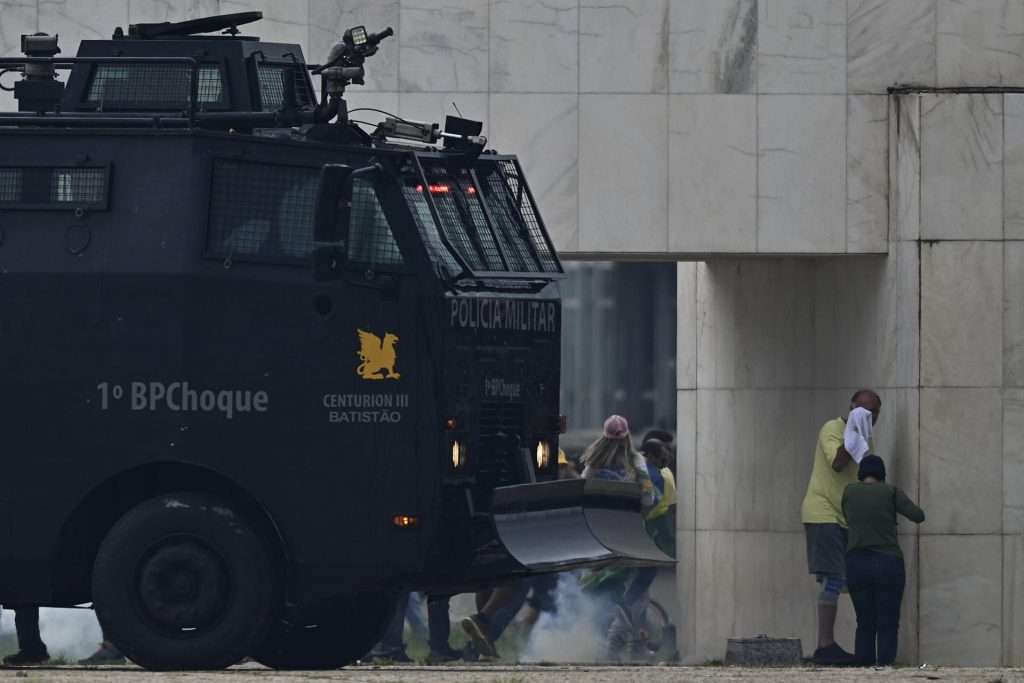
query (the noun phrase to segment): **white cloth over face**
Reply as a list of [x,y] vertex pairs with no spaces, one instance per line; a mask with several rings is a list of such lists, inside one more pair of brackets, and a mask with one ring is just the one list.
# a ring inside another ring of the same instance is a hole
[[873,426],[872,415],[870,411],[862,407],[857,407],[850,412],[844,432],[844,447],[858,465],[866,454],[870,452],[869,441],[871,437]]

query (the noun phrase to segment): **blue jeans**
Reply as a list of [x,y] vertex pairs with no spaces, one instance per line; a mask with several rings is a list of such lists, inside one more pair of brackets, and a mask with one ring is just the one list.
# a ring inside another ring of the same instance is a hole
[[861,666],[891,665],[896,659],[900,611],[905,584],[905,569],[902,557],[897,555],[867,550],[855,550],[846,555],[847,584],[857,617],[855,645],[855,655]]

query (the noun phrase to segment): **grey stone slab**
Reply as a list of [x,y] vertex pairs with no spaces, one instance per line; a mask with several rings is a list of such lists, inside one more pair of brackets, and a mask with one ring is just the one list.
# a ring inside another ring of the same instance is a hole
[[848,87],[851,93],[885,93],[888,87],[897,84],[914,84],[933,87],[936,83],[936,0],[849,0],[848,5]]
[[1024,387],[1024,241],[1007,241],[1004,246],[1005,253],[1004,328],[1004,385],[1011,387]]
[[926,388],[921,390],[920,440],[921,448],[921,505],[927,514],[927,533],[1001,533],[1003,518],[1002,494],[1003,490],[1002,409],[1001,390],[996,388]]
[[667,95],[580,95],[580,184],[579,249],[587,253],[663,253],[667,247],[668,190],[664,174],[668,164],[668,111]]
[[1002,159],[1003,147],[1002,94],[927,94],[922,97],[921,204],[921,237],[927,239],[1000,239],[1003,235],[1003,220]]
[[758,0],[758,91],[764,93],[846,94],[846,5],[844,0]]
[[669,250],[675,252],[755,252],[757,239],[757,116],[755,95],[675,95],[670,97],[669,141],[669,185],[671,189],[669,203]]
[[1024,535],[1020,534],[1003,535],[1003,556],[1004,560],[1003,577],[1003,666],[1024,667],[1024,587]]
[[719,0],[711,3],[706,0],[673,0],[670,11],[671,32],[670,37],[670,92],[675,93],[751,93],[756,91],[758,13],[756,0]]
[[778,96],[766,95],[759,98],[758,127],[759,160],[758,175],[758,252],[781,253],[841,253],[845,251],[846,178],[845,137],[846,98],[842,96]]
[[578,87],[579,27],[578,0],[492,0],[490,12],[490,92],[550,92],[575,93]]
[[846,233],[847,251],[853,253],[884,253],[888,251],[889,218],[888,135],[888,97],[872,95],[855,95],[847,97],[847,168]]
[[1003,380],[1003,244],[999,242],[938,242],[922,244],[921,249],[921,385],[929,387],[999,387]]
[[[37,4],[36,0],[0,0],[0,55],[7,57],[17,56],[21,54],[20,35],[34,33],[38,30],[37,24],[38,18]],[[0,111],[16,111],[17,105],[12,93],[4,90],[0,90]],[[16,78],[16,74],[9,73],[0,78],[0,82],[6,87],[11,87]],[[67,46],[67,39],[62,43]]]
[[[242,29],[243,34],[258,35],[262,40],[270,42],[297,43],[306,49],[309,37],[309,6],[307,0],[288,0],[269,2],[262,0],[219,0],[219,13],[232,13],[258,10],[263,12],[263,19]],[[310,56],[311,61],[323,59],[324,54],[314,57]],[[391,49],[398,49],[395,44]]]
[[1005,118],[1004,123],[1005,150],[1004,155],[1004,234],[1006,239],[1024,240],[1024,190],[1024,152],[1024,94],[1008,94],[1004,95]]
[[[309,0],[309,53],[306,58],[312,62],[323,63],[331,47],[341,40],[343,32],[354,25],[365,25],[369,31],[380,31],[389,26],[399,31],[400,0]],[[366,63],[366,84],[347,91],[353,99],[358,97],[359,91],[398,91],[398,70],[400,47],[398,35],[382,41],[379,51]]]
[[[109,39],[117,26],[126,27],[128,22],[128,0],[38,0],[38,22],[39,30],[51,34],[57,34],[61,37],[60,46],[62,55],[73,55],[77,53],[79,42],[86,39]],[[20,53],[20,46],[11,52]]]
[[938,0],[937,66],[938,85],[943,87],[1017,85],[1024,81],[1024,4],[1014,0]]
[[920,659],[933,666],[996,666],[1000,664],[1002,645],[1002,600],[1003,578],[1002,536],[998,535],[921,535],[920,540]]
[[601,0],[580,0],[580,46],[579,50],[580,70],[580,91],[587,93],[663,93],[668,91],[669,48],[669,0],[622,0],[612,3]]
[[890,97],[889,142],[889,188],[890,234],[893,241],[916,240],[920,237],[921,203],[921,159],[920,114],[921,96],[915,94]]
[[676,364],[677,388],[681,390],[688,389],[695,389],[697,385],[697,344],[698,322],[698,295],[697,288],[700,266],[695,262],[682,262],[677,265],[677,305]]
[[1002,474],[1003,490],[1003,533],[1024,534],[1024,389],[1005,389],[1002,398],[1002,422],[1003,468]]
[[490,96],[490,145],[495,149],[517,153],[547,228],[557,249],[578,249],[578,230],[577,211],[579,182],[577,141],[578,137],[578,97],[574,94],[495,94]]
[[[129,0],[129,22],[133,24],[150,22],[179,21],[218,14],[220,12],[218,0],[184,0],[173,2],[166,0]],[[248,27],[260,25],[255,24]]]
[[399,86],[401,91],[454,92],[488,92],[489,25],[489,0],[449,0],[442,4],[424,0],[402,0],[400,14]]

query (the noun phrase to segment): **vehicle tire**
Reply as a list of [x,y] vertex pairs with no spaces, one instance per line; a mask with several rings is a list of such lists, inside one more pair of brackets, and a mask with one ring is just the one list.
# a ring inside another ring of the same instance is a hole
[[95,610],[106,639],[111,640],[127,657],[144,668],[158,670],[221,669],[238,662],[265,638],[277,617],[280,586],[266,543],[238,513],[216,497],[195,493],[161,495],[140,504],[121,517],[102,542],[93,567],[92,592]]
[[291,626],[283,623],[273,630],[263,645],[254,651],[253,658],[268,667],[284,670],[324,670],[341,668],[360,659],[380,640],[393,616],[397,603],[394,593],[364,593],[345,599],[329,608],[324,609],[315,623]]

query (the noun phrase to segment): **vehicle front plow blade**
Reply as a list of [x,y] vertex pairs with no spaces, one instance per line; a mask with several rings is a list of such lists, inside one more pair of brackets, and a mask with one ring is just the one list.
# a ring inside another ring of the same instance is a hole
[[661,551],[647,533],[641,511],[639,487],[634,483],[589,479],[575,479],[501,487],[494,489],[491,511],[500,541],[515,560],[531,571],[546,572],[593,566],[671,566],[676,561]]

